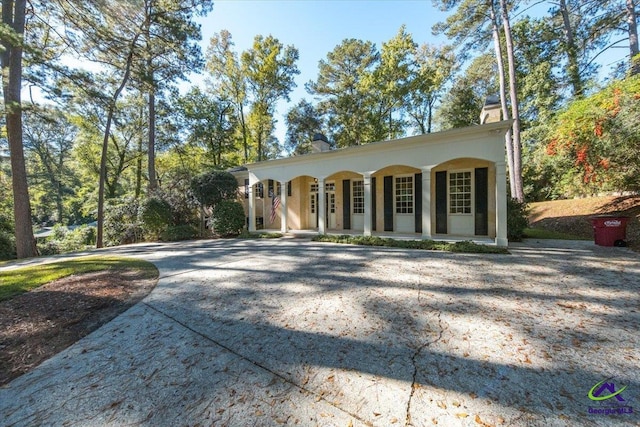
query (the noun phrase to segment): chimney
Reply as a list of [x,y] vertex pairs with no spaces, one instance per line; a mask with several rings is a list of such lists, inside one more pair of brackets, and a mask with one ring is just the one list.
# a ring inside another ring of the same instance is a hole
[[487,96],[484,106],[480,114],[480,125],[484,124],[497,122],[501,121],[501,107],[499,99],[497,96]]
[[312,142],[312,147],[311,152],[314,153],[329,151],[331,148],[326,137],[321,133],[315,133]]

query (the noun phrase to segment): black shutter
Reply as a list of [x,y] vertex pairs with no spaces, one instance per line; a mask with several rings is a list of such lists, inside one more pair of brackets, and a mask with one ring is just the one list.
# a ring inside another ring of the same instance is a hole
[[488,168],[475,168],[475,235],[488,235]]
[[371,201],[372,207],[371,205],[372,227],[372,231],[376,231],[376,223],[377,219],[376,214],[377,207],[376,184],[376,178],[372,176],[371,181]]
[[393,176],[385,176],[384,179],[384,231],[393,231],[394,220],[393,205]]
[[435,176],[436,180],[436,233],[443,234],[447,233],[447,171],[442,171],[440,172],[436,172]]
[[414,207],[415,229],[416,233],[422,233],[422,173],[416,173],[414,179]]
[[287,184],[287,196],[290,197],[292,196],[292,185],[291,181],[288,181]]
[[351,229],[351,181],[347,179],[348,180],[343,180],[343,229],[347,230]]

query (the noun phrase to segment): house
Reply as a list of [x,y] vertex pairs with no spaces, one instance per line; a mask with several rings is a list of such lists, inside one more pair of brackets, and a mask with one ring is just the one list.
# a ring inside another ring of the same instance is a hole
[[237,179],[244,203],[249,232],[261,228],[283,231],[312,230],[321,233],[361,233],[365,236],[376,235],[411,235],[418,239],[491,239],[497,246],[507,246],[507,201],[505,151],[505,134],[511,126],[511,121],[500,121],[499,105],[488,102],[481,116],[481,125],[333,150],[321,134],[314,137],[312,154],[253,163],[231,171]]

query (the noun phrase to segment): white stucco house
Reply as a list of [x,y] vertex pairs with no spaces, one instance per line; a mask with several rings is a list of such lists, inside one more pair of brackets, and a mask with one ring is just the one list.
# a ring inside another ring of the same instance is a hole
[[361,233],[366,236],[379,234],[390,235],[414,235],[418,239],[476,238],[491,239],[497,246],[507,246],[507,201],[504,135],[511,126],[511,121],[500,121],[499,106],[489,105],[482,112],[481,125],[333,150],[320,134],[315,138],[311,154],[254,163],[231,171],[237,178],[245,207],[249,232],[261,228],[281,231],[310,230],[320,233]]

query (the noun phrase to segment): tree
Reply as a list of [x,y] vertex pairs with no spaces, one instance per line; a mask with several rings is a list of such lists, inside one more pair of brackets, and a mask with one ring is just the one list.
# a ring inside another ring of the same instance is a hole
[[406,32],[406,28],[402,25],[396,35],[388,41],[383,43],[379,57],[379,61],[373,72],[363,74],[361,91],[366,95],[366,108],[369,112],[370,140],[394,139],[404,135],[406,125],[403,119],[406,108],[414,64],[413,60],[417,46],[410,34]]
[[211,167],[221,168],[229,165],[225,159],[229,153],[233,152],[235,148],[233,136],[236,126],[232,103],[227,101],[213,98],[195,86],[186,94],[176,100],[176,109],[179,116],[179,125],[182,131],[186,133],[186,142],[204,149]]
[[177,80],[185,80],[187,71],[196,71],[203,66],[200,50],[196,41],[200,40],[200,27],[193,21],[194,17],[204,15],[210,11],[213,5],[212,0],[182,0],[169,2],[165,1],[144,0],[144,47],[141,53],[141,66],[138,73],[138,77],[142,82],[148,95],[148,178],[150,191],[156,190],[157,186],[155,167],[156,104],[156,95],[160,82],[164,85]]
[[435,106],[446,84],[452,79],[457,63],[452,47],[448,46],[439,47],[423,44],[416,52],[409,82],[407,105],[407,112],[413,126],[419,134],[431,133]]
[[513,171],[512,197],[520,202],[524,202],[524,194],[522,176],[522,163],[521,124],[521,120],[519,111],[518,90],[514,49],[510,23],[509,10],[508,5],[506,0],[500,0],[500,4],[504,34],[506,42],[506,51],[508,60],[509,82],[509,92],[513,124],[512,127],[512,155],[511,168]]
[[310,153],[312,140],[315,134],[323,131],[324,127],[324,119],[313,105],[304,99],[301,99],[295,106],[290,109],[285,118],[287,129],[285,143],[285,149],[290,153],[298,155]]
[[203,207],[214,207],[220,202],[224,200],[233,200],[237,197],[238,189],[238,184],[236,179],[231,173],[223,171],[212,171],[194,177],[191,183],[191,189],[194,195]]
[[[49,108],[47,109],[31,111],[25,118],[24,127],[25,146],[31,166],[29,170],[32,191],[39,187],[41,194],[45,195],[45,200],[52,200],[54,204],[56,213],[55,218],[57,223],[62,223],[67,216],[64,210],[64,202],[68,195],[73,195],[73,188],[77,183],[71,163],[71,155],[77,131],[60,110]],[[44,206],[43,212],[49,211],[48,206]]]
[[23,145],[21,88],[22,76],[22,60],[26,10],[26,0],[2,0],[2,21],[3,27],[0,33],[3,50],[0,56],[2,71],[3,90],[6,126],[11,160],[16,246],[17,258],[33,257],[37,254],[31,219],[31,209],[28,188]]
[[373,43],[354,39],[346,39],[327,54],[327,59],[319,61],[319,71],[317,80],[308,82],[305,86],[309,93],[319,98],[318,109],[327,119],[332,138],[338,147],[344,147],[363,144],[377,140],[371,136],[371,126],[367,119],[369,112],[367,92],[363,90],[363,82],[369,74],[373,72],[379,61],[379,53]]
[[548,137],[546,151],[549,156],[565,158],[575,167],[561,171],[565,177],[562,182],[570,182],[572,177],[579,177],[582,185],[564,189],[566,195],[595,193],[604,190],[627,191],[636,191],[640,189],[640,139],[637,119],[640,115],[640,76],[636,75],[623,80],[614,81],[603,90],[588,97],[574,101],[558,117]]
[[254,38],[253,47],[241,54],[242,71],[246,78],[248,90],[252,98],[252,106],[251,113],[253,128],[253,135],[256,146],[258,162],[263,160],[266,151],[264,146],[273,131],[273,117],[277,103],[281,98],[289,102],[289,94],[296,86],[294,78],[299,72],[296,63],[299,57],[298,50],[292,46],[284,46],[280,41],[271,35],[264,37],[259,35]]
[[[450,10],[457,7],[456,12],[447,18],[446,22],[434,25],[434,32],[442,32],[455,39],[465,49],[480,50],[487,45],[489,40],[493,39],[495,55],[498,66],[498,71],[500,86],[500,95],[503,118],[513,120],[512,130],[506,134],[505,139],[511,191],[512,196],[520,201],[524,199],[522,180],[520,122],[514,54],[514,48],[512,39],[509,13],[519,5],[520,1],[492,0],[434,0],[434,4],[440,5],[442,10]],[[505,71],[503,63],[503,49],[501,41],[503,35],[505,42],[505,52],[507,59],[508,75]],[[508,76],[509,99],[507,99],[505,76]],[[502,33],[498,32],[501,23]],[[507,110],[510,105],[511,111]]]
[[496,93],[498,86],[497,80],[498,76],[495,59],[492,54],[484,54],[475,58],[467,68],[464,74],[454,80],[451,88],[444,98],[436,115],[436,121],[440,129],[446,129],[470,126],[479,123],[479,114],[487,97]]
[[209,72],[214,78],[210,83],[212,92],[217,94],[221,99],[227,99],[232,103],[236,117],[242,145],[244,163],[249,163],[249,133],[246,121],[244,110],[248,102],[247,87],[247,82],[241,68],[237,53],[233,51],[233,44],[231,35],[228,31],[224,30],[212,36],[207,53],[207,68]]

